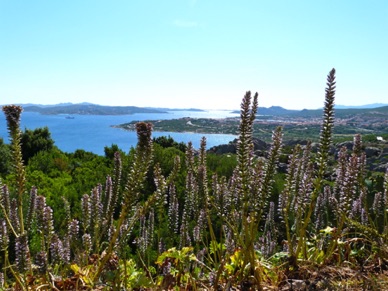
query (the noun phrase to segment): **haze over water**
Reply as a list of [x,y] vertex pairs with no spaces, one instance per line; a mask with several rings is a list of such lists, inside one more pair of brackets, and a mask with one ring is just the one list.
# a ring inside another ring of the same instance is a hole
[[[42,115],[38,113],[30,112],[23,112],[21,119],[21,129],[33,129],[47,126],[56,145],[61,150],[67,152],[73,152],[78,149],[89,151],[100,155],[104,155],[104,147],[116,144],[125,152],[128,152],[130,148],[136,146],[137,140],[136,132],[127,131],[110,126],[135,121],[169,119],[173,119],[183,117],[211,118],[237,117],[239,114],[234,114],[229,111],[170,111],[169,113],[161,114],[144,114],[122,115],[73,115],[75,119],[67,119],[65,115]],[[170,136],[178,142],[182,142],[186,143],[192,141],[194,148],[199,148],[201,138],[206,135],[207,141],[207,148],[218,145],[228,143],[238,136],[223,134],[208,134],[186,133],[160,132],[153,132],[153,137],[166,136]],[[3,113],[0,116],[0,138],[3,138],[5,142],[9,143],[9,136],[7,130],[5,117]]]

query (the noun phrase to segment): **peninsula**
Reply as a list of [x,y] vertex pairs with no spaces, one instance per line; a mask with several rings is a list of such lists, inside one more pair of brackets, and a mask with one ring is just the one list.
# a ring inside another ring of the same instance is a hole
[[[271,115],[258,115],[254,123],[254,135],[266,141],[270,141],[274,129],[278,126],[282,125],[285,139],[299,139],[302,137],[308,139],[315,140],[319,134],[321,127],[322,110],[309,110],[305,109],[300,111],[291,110],[293,111],[282,110],[278,113],[273,109]],[[340,140],[352,138],[354,134],[360,133],[364,135],[373,135],[386,136],[388,125],[388,106],[383,107],[367,109],[337,109],[336,112],[335,124],[333,137]],[[224,118],[220,119],[183,117],[183,118],[168,120],[145,120],[152,123],[155,131],[164,132],[188,132],[208,134],[230,134],[237,135],[239,126],[239,118]],[[114,127],[132,131],[135,130],[135,125],[138,121],[131,122],[112,126]],[[258,111],[260,113],[260,107]]]

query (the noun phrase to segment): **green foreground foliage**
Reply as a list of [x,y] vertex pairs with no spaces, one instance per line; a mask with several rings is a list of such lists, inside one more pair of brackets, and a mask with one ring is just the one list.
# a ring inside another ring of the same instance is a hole
[[330,151],[334,122],[335,69],[328,74],[318,153],[312,152],[311,143],[295,146],[287,158],[287,170],[285,174],[278,173],[278,161],[284,155],[282,127],[273,130],[272,145],[265,158],[255,156],[252,137],[258,105],[258,95],[247,92],[242,100],[238,147],[235,155],[218,156],[206,153],[206,139],[202,138],[200,148],[197,152],[190,143],[180,145],[167,136],[152,140],[152,125],[144,122],[136,124],[138,144],[126,154],[113,145],[105,149],[105,158],[80,150],[73,153],[63,153],[55,147],[47,129],[20,132],[21,106],[3,106],[10,135],[11,145],[0,144],[1,157],[0,214],[0,288],[7,290],[108,290],[140,289],[171,290],[227,289],[234,287],[244,290],[261,290],[267,287],[284,290],[325,289],[330,290],[351,287],[378,289],[387,287],[384,271],[388,266],[387,229],[388,173],[382,175],[366,172],[361,135],[355,135],[352,151],[344,147],[335,158]]

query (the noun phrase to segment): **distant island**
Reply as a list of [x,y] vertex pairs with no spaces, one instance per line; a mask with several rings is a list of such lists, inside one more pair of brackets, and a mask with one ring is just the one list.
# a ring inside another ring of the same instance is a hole
[[36,112],[47,115],[56,115],[60,114],[73,115],[129,115],[137,113],[166,113],[169,111],[194,111],[196,112],[204,110],[191,108],[187,109],[153,108],[147,107],[125,106],[106,106],[87,103],[71,104],[65,103],[51,106],[43,105],[38,105],[30,104],[22,105],[25,112]]
[[42,107],[37,105],[25,106],[23,107],[24,111],[29,112],[36,112],[47,115],[55,115],[59,114],[74,115],[128,115],[138,113],[168,113],[165,111],[149,108],[144,108],[132,106],[106,106],[91,104],[72,104],[70,105],[62,105],[46,107]]

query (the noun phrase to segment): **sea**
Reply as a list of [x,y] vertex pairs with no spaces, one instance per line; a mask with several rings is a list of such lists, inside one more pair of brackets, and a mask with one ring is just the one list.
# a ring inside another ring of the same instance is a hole
[[[201,118],[215,118],[238,117],[239,115],[231,111],[219,110],[210,110],[208,111],[169,111],[166,113],[143,113],[127,115],[44,115],[34,112],[23,112],[21,118],[21,130],[27,129],[31,130],[42,127],[48,127],[56,146],[61,150],[65,152],[73,152],[78,149],[82,149],[100,155],[104,155],[104,147],[117,144],[119,148],[125,152],[129,151],[131,147],[135,147],[137,142],[137,137],[136,132],[128,131],[111,126],[134,121],[157,120],[163,120],[180,118],[184,117]],[[175,141],[187,143],[191,141],[194,147],[198,149],[200,145],[201,138],[205,136],[207,141],[207,148],[223,144],[227,144],[236,138],[236,135],[224,134],[210,134],[188,133],[164,132],[153,132],[153,137],[166,136],[172,137]],[[4,142],[9,143],[9,137],[4,114],[0,111],[0,138],[3,138]]]

